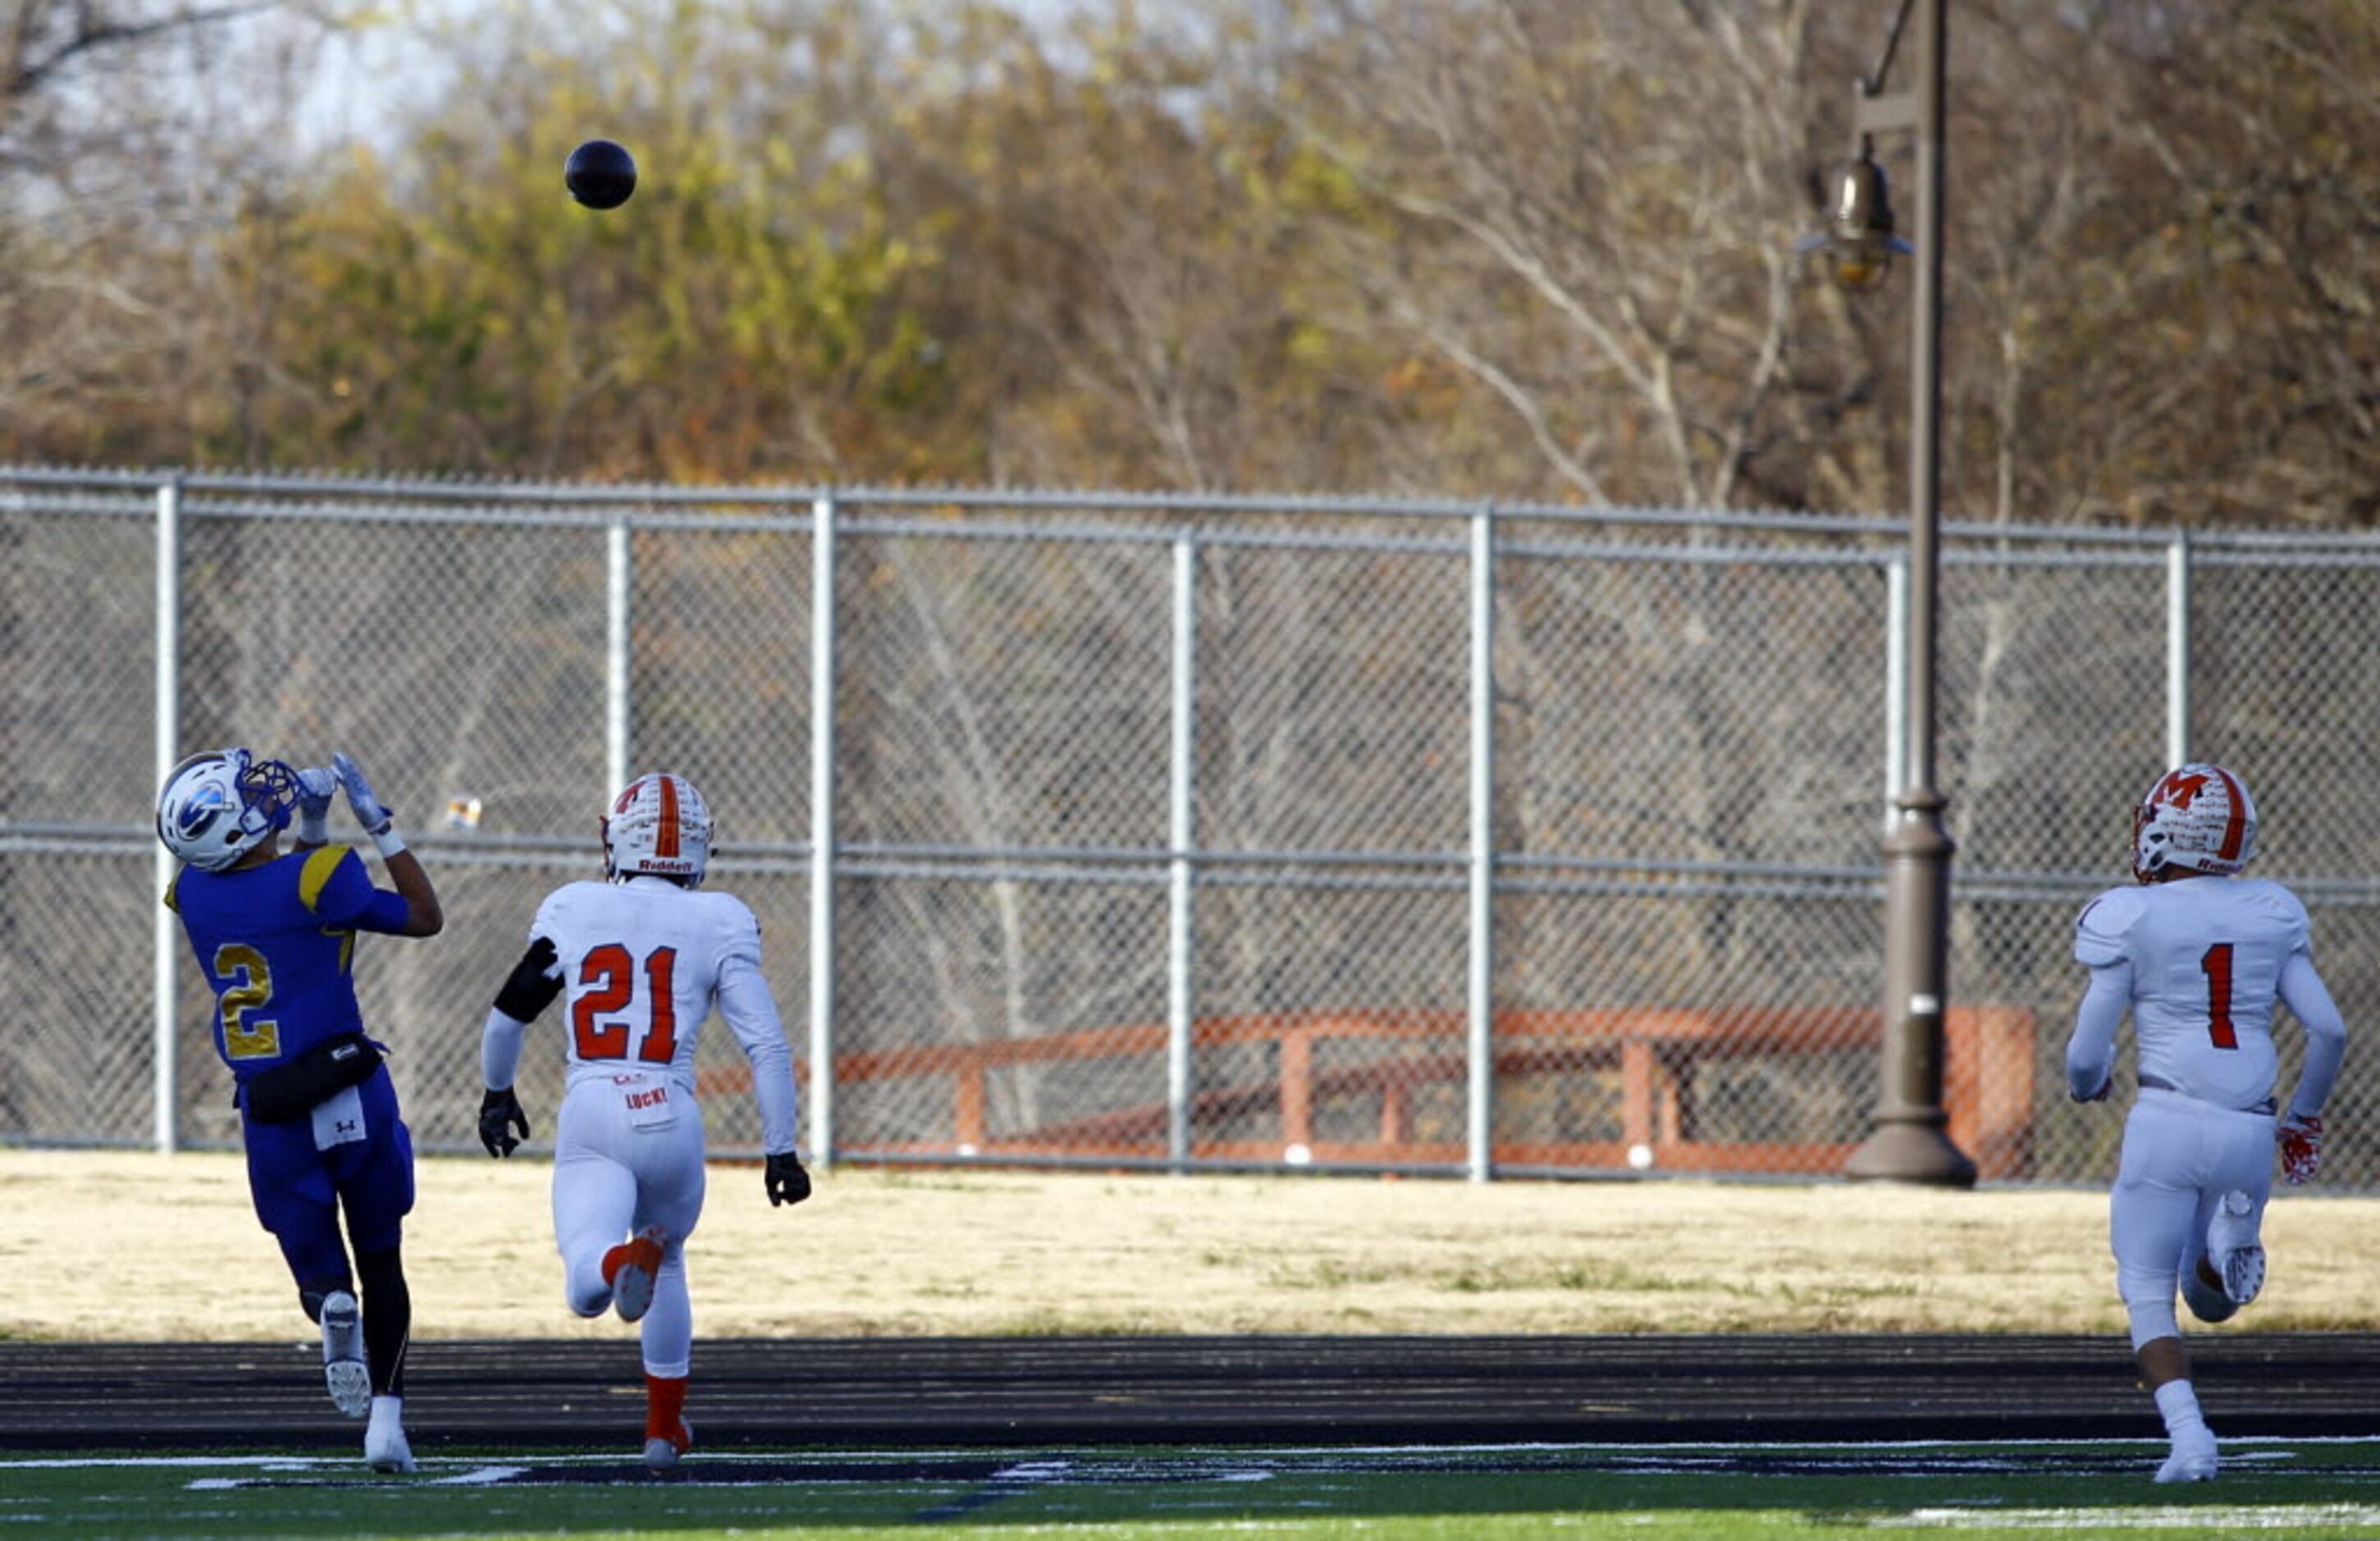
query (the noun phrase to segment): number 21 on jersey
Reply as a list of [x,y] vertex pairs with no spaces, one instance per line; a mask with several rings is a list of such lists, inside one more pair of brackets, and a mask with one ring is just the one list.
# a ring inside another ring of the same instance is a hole
[[671,1063],[676,1051],[674,982],[675,949],[658,947],[638,964],[625,945],[607,943],[589,950],[579,965],[579,984],[587,989],[572,1002],[572,1024],[577,1057],[584,1062],[626,1061],[658,1064]]

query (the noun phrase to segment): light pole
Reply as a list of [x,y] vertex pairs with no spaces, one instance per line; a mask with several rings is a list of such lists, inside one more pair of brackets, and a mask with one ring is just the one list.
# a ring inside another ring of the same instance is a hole
[[[1849,1178],[1972,1186],[1976,1168],[1949,1140],[1943,1103],[1950,864],[1955,848],[1943,821],[1947,799],[1935,784],[1937,584],[1938,571],[1940,378],[1946,0],[1902,0],[1883,55],[1854,104],[1858,151],[1837,173],[1826,247],[1837,283],[1864,290],[1882,282],[1895,251],[1913,255],[1909,579],[1905,677],[1908,748],[1884,850],[1887,883],[1881,1086],[1873,1131],[1846,1162]],[[1913,140],[1916,178],[1916,238],[1913,246],[1895,235],[1884,173],[1872,155],[1875,134],[1905,130]],[[1914,84],[1889,95],[1882,90],[1913,16]]]

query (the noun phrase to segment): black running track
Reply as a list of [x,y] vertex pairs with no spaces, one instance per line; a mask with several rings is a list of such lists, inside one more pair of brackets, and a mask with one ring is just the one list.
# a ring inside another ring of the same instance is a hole
[[[2155,1439],[2162,1431],[2120,1338],[1813,1336],[698,1340],[689,1414],[704,1449],[892,1449],[1209,1444],[1331,1445],[2118,1438]],[[323,1393],[318,1348],[305,1344],[0,1344],[0,1451],[353,1446],[358,1426],[337,1417]],[[412,1347],[406,1420],[418,1452],[466,1448],[601,1449],[641,1439],[642,1384],[635,1341],[432,1341]],[[2202,1403],[2225,1436],[2380,1436],[2380,1334],[2239,1334],[2192,1340]]]

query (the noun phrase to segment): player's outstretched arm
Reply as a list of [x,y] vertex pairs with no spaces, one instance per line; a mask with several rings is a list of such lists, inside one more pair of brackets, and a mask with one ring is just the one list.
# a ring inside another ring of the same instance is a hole
[[431,937],[443,929],[443,905],[427,873],[416,856],[408,849],[383,859],[395,890],[407,901],[408,921],[396,934],[412,937]]
[[395,891],[406,899],[409,910],[406,923],[395,934],[415,937],[434,936],[443,928],[443,906],[428,874],[394,828],[393,814],[382,805],[356,761],[343,751],[334,754],[333,771],[358,823],[381,855]]

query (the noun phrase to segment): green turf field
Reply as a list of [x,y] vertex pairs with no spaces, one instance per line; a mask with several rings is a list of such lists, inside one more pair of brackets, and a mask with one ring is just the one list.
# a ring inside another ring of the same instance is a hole
[[2213,1484],[2159,1488],[2149,1480],[2161,1450],[2143,1442],[1806,1446],[1777,1445],[982,1451],[696,1455],[674,1479],[654,1479],[622,1457],[502,1453],[424,1457],[418,1475],[378,1479],[350,1458],[204,1454],[0,1459],[0,1538],[419,1538],[800,1537],[809,1541],[963,1536],[970,1540],[1145,1541],[1182,1537],[1369,1538],[1495,1541],[1537,1536],[1877,1538],[1955,1535],[2094,1537],[2380,1537],[2380,1441],[2240,1440],[2226,1445],[2226,1474]]

